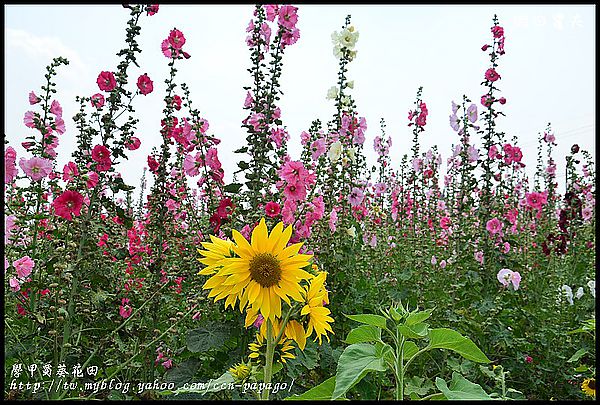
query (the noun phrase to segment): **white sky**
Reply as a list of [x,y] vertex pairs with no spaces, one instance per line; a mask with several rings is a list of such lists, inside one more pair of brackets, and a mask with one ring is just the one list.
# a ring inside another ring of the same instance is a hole
[[[309,128],[312,120],[319,118],[325,124],[334,112],[333,102],[325,99],[326,92],[337,80],[338,62],[332,54],[331,32],[340,29],[347,14],[352,14],[352,23],[360,33],[357,58],[349,65],[348,78],[355,81],[353,93],[360,115],[366,117],[368,126],[365,147],[369,162],[374,164],[373,139],[380,134],[379,121],[382,116],[387,122],[386,133],[394,138],[391,152],[393,168],[397,168],[403,154],[410,154],[412,135],[407,125],[407,111],[412,107],[417,88],[423,86],[423,98],[430,110],[426,130],[421,136],[421,151],[437,144],[445,163],[459,137],[449,126],[452,100],[461,101],[463,92],[478,104],[484,89],[480,84],[489,62],[487,53],[479,49],[491,40],[492,15],[497,14],[506,34],[506,54],[500,58],[498,71],[503,78],[497,83],[508,101],[503,108],[508,117],[500,117],[497,129],[505,131],[509,141],[516,134],[530,172],[535,170],[537,135],[551,121],[559,145],[554,152],[560,185],[564,171],[564,158],[573,143],[577,143],[595,156],[595,6],[508,6],[300,5],[298,27],[301,32],[299,41],[285,51],[281,83],[284,94],[280,102],[283,122],[291,136],[290,153],[294,159],[300,156],[300,132]],[[138,41],[143,52],[138,58],[141,70],[132,65],[129,85],[133,91],[138,76],[146,72],[154,82],[154,92],[147,96],[137,96],[134,105],[140,119],[138,135],[143,144],[120,168],[126,183],[137,187],[149,152],[160,143],[159,126],[169,62],[160,52],[160,44],[174,26],[182,31],[187,39],[184,49],[192,55],[191,59],[178,62],[178,83],[185,82],[189,85],[193,102],[210,124],[209,132],[221,139],[219,154],[229,182],[239,157],[231,152],[244,144],[246,134],[241,125],[245,92],[242,87],[252,84],[247,69],[250,63],[245,30],[254,10],[252,5],[161,5],[157,15],[141,18],[142,31]],[[57,98],[63,106],[67,132],[60,138],[58,169],[67,162],[75,144],[75,127],[71,118],[77,111],[75,95],[89,96],[99,91],[95,80],[101,70],[115,70],[118,62],[116,52],[124,46],[125,28],[130,13],[119,5],[93,6],[5,6],[5,135],[17,152],[17,159],[26,155],[20,144],[30,129],[23,126],[23,114],[29,109],[28,94],[32,89],[39,95],[46,67],[56,55],[68,58],[71,65],[59,68]]]

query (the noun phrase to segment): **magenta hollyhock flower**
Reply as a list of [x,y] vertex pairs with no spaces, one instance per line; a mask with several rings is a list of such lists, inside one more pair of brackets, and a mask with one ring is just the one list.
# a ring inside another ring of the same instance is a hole
[[159,4],[151,4],[153,5],[148,5],[146,10],[148,16],[152,16],[158,12],[159,8]]
[[489,82],[494,82],[501,78],[499,74],[492,68],[490,68],[486,70],[485,75],[486,80],[491,81]]
[[147,158],[147,160],[148,166],[151,172],[155,172],[158,168],[159,167],[159,163],[155,158],[154,156],[150,155]]
[[122,302],[122,303],[119,308],[119,313],[124,319],[128,318],[131,314],[133,310],[132,309],[129,305],[129,299],[123,297]]
[[93,148],[91,156],[93,161],[97,162],[96,169],[99,171],[105,171],[109,170],[112,164],[110,157],[111,153],[107,147],[103,145],[97,145]]
[[93,95],[92,95],[90,99],[91,103],[92,106],[98,109],[102,108],[104,106],[105,102],[105,98],[101,93],[97,93]]
[[5,174],[4,180],[5,184],[11,183],[18,174],[18,169],[16,165],[16,153],[15,149],[9,146],[5,150]]
[[529,364],[533,362],[533,358],[531,356],[527,355],[524,358],[525,362]]
[[116,80],[113,73],[108,71],[102,71],[99,75],[97,79],[97,83],[100,90],[109,92],[113,90],[116,86]]
[[481,96],[481,104],[486,107],[490,107],[493,103],[494,101],[493,97],[487,94]]
[[360,188],[354,187],[348,196],[348,202],[354,207],[355,207],[361,204],[364,199],[364,194],[362,190]]
[[176,29],[172,29],[170,33],[168,38],[168,43],[176,50],[181,50],[186,41],[185,37],[182,32]]
[[427,114],[421,113],[420,113],[417,118],[416,121],[416,125],[424,127],[426,124],[426,120]]
[[54,208],[56,215],[61,217],[70,221],[72,220],[72,215],[76,216],[80,216],[83,203],[83,196],[77,192],[70,190],[66,190],[57,198],[53,201],[52,205]]
[[540,210],[547,201],[547,196],[543,193],[533,192],[531,193],[526,193],[526,199],[527,205],[531,208]]
[[20,283],[17,278],[12,277],[12,278],[9,279],[9,285],[12,291],[15,292],[19,291],[20,289]]
[[216,148],[211,148],[207,150],[206,157],[206,163],[212,170],[217,171],[222,168],[221,167],[221,163],[218,158],[218,152]]
[[137,86],[139,90],[142,95],[146,95],[152,92],[153,90],[153,82],[145,72],[143,75],[140,75],[137,81]]
[[503,27],[499,26],[496,25],[496,26],[491,27],[491,31],[493,35],[494,38],[499,38],[503,36],[504,36],[504,31]]
[[278,15],[279,16],[278,21],[279,25],[283,26],[290,30],[294,29],[296,24],[298,20],[297,12],[298,8],[294,6],[290,5],[284,5],[279,8]]
[[182,100],[180,96],[176,95],[174,95],[173,98],[173,106],[178,112],[181,108],[182,104]]
[[304,184],[309,173],[308,172],[301,161],[287,161],[278,172],[279,176],[285,181],[290,184],[297,184],[299,183]]
[[36,157],[35,156],[28,160],[21,158],[19,162],[19,165],[28,177],[29,177],[34,181],[38,181],[47,176],[51,173],[52,169],[52,162],[48,159]]
[[34,117],[35,117],[35,113],[31,111],[27,111],[24,115],[24,121],[23,119],[25,126],[26,126],[30,128],[35,128]]
[[272,22],[278,14],[279,10],[279,5],[277,4],[266,4],[268,5],[263,5],[263,6],[265,10],[266,18],[267,20]]
[[16,270],[17,274],[19,278],[23,279],[27,277],[31,274],[32,270],[35,265],[35,263],[29,256],[25,256],[13,262],[13,265]]
[[306,186],[302,183],[295,184],[288,184],[285,188],[283,192],[286,198],[292,201],[302,201],[306,199]]
[[440,227],[443,229],[448,229],[450,225],[451,221],[449,217],[445,216],[440,219]]
[[494,217],[494,218],[490,219],[486,224],[486,228],[492,235],[500,233],[503,227],[503,226],[502,222],[498,219]]
[[51,104],[50,112],[56,116],[58,117],[62,117],[63,110],[60,104],[57,100],[53,100]]
[[273,218],[279,215],[281,210],[279,204],[275,202],[271,201],[265,205],[265,211],[266,215],[272,218]]
[[230,216],[235,208],[235,206],[230,198],[223,198],[219,203],[218,207],[217,208],[217,214],[221,219],[225,219]]
[[64,165],[63,170],[63,175],[62,177],[63,181],[69,182],[73,180],[74,177],[78,176],[79,172],[77,166],[74,162],[71,161]]
[[83,177],[86,181],[86,186],[90,189],[94,188],[97,184],[99,180],[98,175],[98,174],[92,171],[90,172],[89,172],[85,175]]
[[257,317],[257,318],[253,324],[253,326],[257,328],[257,329],[261,329],[260,328],[264,321],[264,317],[259,313]]
[[30,105],[33,105],[39,103],[41,100],[32,90],[29,94],[29,101]]
[[551,133],[546,133],[545,131],[543,138],[545,142],[550,143],[554,143],[555,141],[555,135]]
[[316,161],[316,160],[326,152],[326,142],[324,138],[320,138],[311,143],[311,155],[312,159]]
[[489,150],[488,152],[488,156],[490,159],[494,159],[496,158],[498,154],[498,150],[496,145],[492,145]]
[[141,143],[140,139],[136,137],[132,136],[130,140],[125,146],[126,146],[128,150],[136,150],[140,147]]
[[[169,59],[173,57],[173,54],[168,39],[164,39],[161,44],[161,49],[165,57],[169,58]],[[177,52],[176,55],[177,57],[178,51],[175,52]]]

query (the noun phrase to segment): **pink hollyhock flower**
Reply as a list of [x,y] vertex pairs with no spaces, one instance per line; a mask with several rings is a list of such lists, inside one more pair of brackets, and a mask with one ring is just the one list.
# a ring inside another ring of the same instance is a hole
[[503,253],[506,254],[510,252],[510,243],[508,242],[504,242],[503,247]]
[[63,168],[63,175],[62,177],[63,181],[69,182],[73,180],[74,177],[78,176],[79,172],[77,166],[74,162],[70,161]]
[[141,141],[136,137],[131,137],[130,142],[125,145],[127,148],[127,149],[132,151],[136,150],[140,147],[141,143]]
[[265,5],[263,6],[265,10],[267,20],[272,22],[275,18],[277,15],[279,11],[279,5],[277,4],[268,4],[270,5]]
[[453,114],[449,116],[450,124],[451,128],[455,131],[458,131],[459,129],[460,124],[460,120],[456,114]]
[[193,177],[199,175],[199,169],[202,164],[202,159],[201,154],[199,151],[194,157],[190,154],[186,155],[183,164],[184,171],[188,176]]
[[17,274],[19,278],[23,279],[27,277],[31,274],[32,270],[35,265],[35,263],[29,256],[25,256],[13,262],[13,265],[16,270]]
[[70,221],[72,220],[72,215],[76,216],[80,216],[83,203],[83,199],[82,195],[75,191],[70,190],[66,190],[57,198],[53,201],[52,205],[54,208],[56,215]]
[[332,209],[328,223],[330,230],[333,233],[335,233],[336,229],[336,224],[338,219],[337,212],[335,209]]
[[34,181],[38,181],[47,176],[51,173],[52,169],[52,162],[48,159],[36,157],[35,156],[28,160],[21,158],[19,162],[19,165],[28,177],[29,177]]
[[169,44],[176,50],[180,50],[183,46],[185,44],[186,40],[182,32],[176,29],[172,29],[170,33],[168,39]]
[[521,276],[519,272],[513,272],[512,270],[504,268],[500,270],[497,274],[497,279],[504,287],[508,287],[511,282],[512,286],[515,291],[518,290],[521,280]]
[[5,275],[7,271],[7,269],[8,269],[10,265],[6,257],[4,257],[5,261]]
[[245,101],[244,102],[244,108],[247,108],[251,107],[254,101],[254,100],[250,92],[248,90]]
[[119,308],[119,312],[121,316],[125,319],[129,317],[131,314],[133,310],[132,309],[129,305],[129,299],[123,297],[122,302],[122,303]]
[[159,8],[159,4],[151,4],[153,5],[148,5],[146,9],[147,13],[148,16],[152,16],[158,12]]
[[592,218],[593,214],[593,210],[592,207],[588,206],[584,206],[582,210],[582,217],[584,221],[588,221]]
[[290,184],[297,184],[299,183],[304,184],[309,173],[308,172],[301,161],[288,161],[283,164],[282,168],[278,172],[279,176],[285,181]]
[[20,284],[17,278],[12,277],[12,278],[9,279],[9,285],[12,291],[15,292],[19,291],[20,289]]
[[116,86],[116,81],[113,73],[108,71],[102,71],[99,75],[97,79],[97,83],[100,90],[109,92],[113,90]]
[[291,31],[287,30],[283,31],[281,35],[281,44],[282,48],[295,44],[300,37],[300,30],[294,27]]
[[486,223],[486,228],[492,235],[500,233],[503,227],[503,224],[497,218],[493,218]]
[[362,190],[360,188],[354,187],[351,192],[348,196],[348,202],[354,207],[355,207],[361,204],[364,198],[364,194]]
[[294,214],[297,208],[297,205],[293,199],[287,199],[284,203],[281,213],[283,222],[287,225],[292,224],[294,221]]
[[220,202],[217,208],[217,214],[221,219],[225,219],[232,214],[232,213],[235,208],[235,206],[230,198],[225,198],[220,201]]
[[533,193],[526,193],[526,199],[527,205],[531,208],[540,210],[547,202],[547,198],[545,194],[543,193],[531,192]]
[[29,94],[29,101],[30,105],[33,105],[39,103],[41,100],[32,90]]
[[279,8],[278,17],[279,15],[278,23],[288,29],[291,30],[294,28],[298,20],[297,12],[298,8],[294,6],[290,5],[284,5]]
[[56,132],[62,135],[66,130],[65,124],[63,119],[61,118],[63,117],[57,117],[55,123]]
[[16,165],[16,153],[15,149],[9,146],[5,150],[5,174],[4,180],[5,184],[11,183],[18,174],[18,169]]
[[484,253],[481,251],[477,251],[479,252],[475,252],[474,256],[476,261],[478,261],[482,266],[484,262]]
[[326,142],[324,138],[320,138],[316,140],[311,144],[311,155],[312,159],[316,161],[319,157],[325,153],[326,149]]
[[259,313],[257,317],[257,318],[253,324],[253,326],[257,328],[257,329],[261,329],[260,328],[264,321],[264,317]]
[[175,110],[179,111],[181,108],[182,104],[182,100],[180,96],[176,95],[174,95],[173,98],[173,102],[172,102],[175,109]]
[[180,204],[178,203],[174,200],[170,198],[166,201],[165,206],[167,207],[168,211],[174,211],[179,208]]
[[270,42],[271,33],[271,29],[267,23],[265,22],[264,24],[263,22],[260,28],[260,34],[263,38],[266,45],[268,45]]
[[247,122],[247,124],[252,125],[253,129],[257,132],[260,128],[260,127],[264,125],[264,121],[265,117],[264,114],[260,113],[253,113],[249,118]]
[[438,264],[437,263],[437,259],[436,256],[432,256],[431,260],[431,264],[434,265]]
[[302,131],[301,135],[300,133],[301,143],[302,145],[306,145],[310,139],[311,135],[305,131]]
[[110,157],[111,153],[107,147],[103,145],[97,145],[93,148],[91,156],[93,161],[97,162],[96,169],[99,171],[105,171],[109,170],[112,164]]
[[86,186],[90,189],[95,188],[99,180],[98,175],[98,174],[92,171],[83,176],[86,181]]
[[427,115],[422,113],[417,117],[416,121],[416,125],[421,126],[423,126],[422,127],[426,125],[426,119]]
[[494,26],[490,28],[494,38],[499,38],[503,36],[504,36],[504,31],[503,27],[499,26]]
[[546,133],[545,131],[544,136],[544,138],[543,138],[545,142],[550,143],[554,143],[555,141],[555,135],[551,133]]
[[284,189],[283,193],[287,199],[294,201],[302,201],[306,199],[306,187],[302,182],[297,184],[288,184]]
[[477,120],[477,108],[476,104],[472,103],[467,109],[467,116],[471,123],[475,123]]
[[450,225],[451,222],[449,217],[445,216],[440,219],[440,227],[443,229],[448,229]]
[[494,159],[496,158],[498,154],[498,150],[496,145],[492,145],[489,150],[488,153],[489,160],[490,159]]
[[443,260],[440,262],[440,266],[443,270],[447,265],[447,264],[446,260]]
[[35,117],[35,113],[31,111],[27,111],[24,115],[24,125],[30,128],[35,128],[34,117]]
[[216,148],[211,148],[207,150],[206,157],[206,163],[212,170],[216,171],[220,169],[221,169],[221,164],[218,158],[218,152]]
[[387,188],[387,185],[384,183],[376,183],[374,186],[375,195],[378,197],[383,195],[385,192]]
[[499,74],[493,68],[489,68],[485,73],[485,79],[491,82],[494,82],[501,78]]
[[271,201],[265,205],[265,211],[266,215],[272,218],[273,218],[279,215],[281,210],[279,204],[275,202]]
[[97,93],[93,95],[92,95],[90,99],[91,103],[92,106],[98,109],[102,108],[104,106],[105,102],[105,98],[101,93]]
[[277,127],[279,128],[275,128],[271,129],[271,132],[269,136],[272,141],[276,144],[277,148],[281,148],[283,145],[284,139],[286,142],[289,138],[289,134],[282,128]]
[[153,90],[153,82],[145,72],[143,75],[140,75],[137,81],[137,86],[139,90],[142,95],[146,95],[152,92]]
[[173,364],[172,363],[172,359],[169,359],[165,361],[162,364],[162,365],[165,369],[169,369],[172,368]]
[[63,110],[60,104],[57,100],[53,100],[51,104],[50,112],[56,116],[58,117],[62,117]]
[[490,107],[494,101],[493,97],[487,94],[481,96],[481,104],[486,107]]
[[[168,39],[164,39],[161,44],[161,49],[165,57],[169,58],[169,59],[173,57],[173,53],[172,53],[170,44],[169,43]],[[176,53],[176,57],[177,55],[179,53]]]

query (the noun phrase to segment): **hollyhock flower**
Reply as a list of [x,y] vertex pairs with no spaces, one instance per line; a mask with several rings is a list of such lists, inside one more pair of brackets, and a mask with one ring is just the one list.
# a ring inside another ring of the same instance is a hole
[[110,157],[111,153],[107,147],[103,145],[97,145],[93,148],[91,156],[93,161],[97,162],[96,167],[97,171],[106,171],[110,169],[112,164]]
[[360,188],[354,187],[351,192],[348,196],[348,202],[354,207],[355,207],[361,204],[364,198],[364,194],[362,190]]
[[294,201],[302,201],[306,199],[306,187],[302,182],[297,184],[288,184],[285,188],[283,192],[287,199]]
[[257,329],[261,329],[260,328],[264,321],[264,319],[263,315],[259,313],[256,320],[254,321],[253,326],[257,328]]
[[454,114],[449,116],[450,124],[451,128],[455,131],[458,131],[459,129],[460,120],[456,114]]
[[230,216],[233,211],[235,208],[235,206],[230,198],[225,198],[220,201],[218,206],[217,209],[217,213],[221,219],[225,219],[229,216]]
[[492,68],[490,68],[486,70],[485,75],[486,80],[491,81],[489,82],[494,82],[501,78],[499,74]]
[[307,181],[308,172],[301,161],[288,161],[283,164],[282,168],[278,172],[279,176],[285,181],[290,184],[306,183]]
[[95,188],[99,180],[98,175],[98,174],[92,171],[84,175],[83,177],[86,181],[86,187],[89,189]]
[[590,294],[595,298],[595,280],[591,280],[589,281],[588,281],[587,285],[590,290]]
[[254,102],[254,100],[250,92],[248,90],[245,101],[244,102],[244,108],[248,108],[251,107]]
[[29,177],[34,181],[38,181],[47,176],[51,173],[52,169],[52,162],[48,159],[36,157],[35,156],[28,160],[21,158],[19,162],[19,165],[24,172]]
[[491,31],[493,35],[494,38],[501,38],[503,35],[504,37],[504,31],[503,27],[499,26],[496,25],[496,26],[491,27]]
[[467,150],[467,158],[469,162],[475,162],[479,160],[479,151],[474,146],[470,145]]
[[148,5],[146,9],[147,13],[148,16],[152,16],[158,12],[159,8],[159,4],[151,4],[153,5]]
[[335,163],[340,157],[342,152],[342,145],[340,141],[336,141],[331,144],[328,152],[328,156],[331,162]]
[[490,107],[494,101],[493,97],[487,94],[481,96],[481,104],[486,107]]
[[584,292],[584,291],[583,287],[579,287],[576,292],[575,294],[575,298],[579,299],[583,296]]
[[131,151],[136,150],[140,147],[141,143],[140,139],[136,137],[131,136],[130,141],[125,145],[129,151],[130,149]]
[[484,262],[484,253],[481,251],[479,251],[474,253],[475,260],[479,262],[482,266]]
[[316,161],[319,157],[325,153],[326,149],[326,142],[324,138],[320,138],[316,140],[311,144],[311,155],[312,159]]
[[289,225],[293,223],[295,219],[294,216],[295,210],[296,212],[297,205],[293,199],[287,199],[284,203],[281,212],[283,222],[287,225]]
[[275,202],[271,201],[265,205],[265,211],[266,215],[272,218],[277,217],[280,213],[281,209],[279,204]]
[[279,5],[277,4],[270,4],[268,5],[263,5],[263,6],[265,10],[266,18],[267,20],[272,22],[278,14],[279,10]]
[[203,160],[200,151],[195,156],[188,154],[185,158],[183,164],[184,171],[188,176],[193,177],[199,175],[199,169],[202,165]]
[[35,265],[35,263],[29,256],[25,256],[17,260],[12,263],[16,271],[19,278],[23,279],[27,277],[31,274],[32,270]]
[[169,211],[173,212],[179,208],[180,205],[181,204],[170,198],[165,202],[165,205]]
[[31,111],[27,111],[24,115],[24,124],[29,128],[35,128],[35,124],[34,120],[35,116],[35,113]]
[[504,105],[506,102],[506,98],[504,97],[500,97],[498,100],[498,102],[502,105]]
[[338,220],[337,212],[335,209],[331,209],[333,210],[330,213],[329,222],[328,220],[328,225],[330,229],[331,233],[335,233],[336,229],[337,220]]
[[11,277],[9,280],[9,285],[12,291],[14,292],[18,292],[20,289],[20,283],[17,278]]
[[571,148],[571,152],[574,154],[578,153],[580,149],[579,145],[578,144],[574,144]]
[[506,254],[510,252],[510,243],[508,242],[504,242],[503,247],[503,253]]
[[416,120],[416,125],[423,127],[426,125],[426,119],[427,115],[422,113],[420,114],[419,114]]
[[492,235],[500,233],[503,227],[503,224],[496,218],[491,218],[486,224],[486,228]]
[[282,32],[281,37],[281,44],[282,48],[286,46],[289,46],[295,44],[300,37],[300,31],[298,28],[294,28],[290,31],[291,30],[286,30]]
[[[62,135],[66,130],[65,124],[63,119],[61,118],[63,117],[57,117],[55,123],[56,132]],[[57,142],[59,141],[57,140],[56,140]]]
[[504,268],[500,270],[497,274],[497,279],[504,287],[508,287],[511,282],[514,290],[518,290],[521,279],[520,274],[509,269]]
[[76,216],[80,216],[83,203],[83,196],[76,191],[66,190],[58,197],[53,201],[52,205],[54,208],[56,215],[70,221],[72,220],[72,215]]
[[91,103],[92,106],[98,109],[102,108],[104,106],[105,102],[105,98],[101,93],[97,93],[93,95],[92,95],[90,99]]
[[29,101],[30,105],[33,105],[39,103],[41,100],[32,90],[29,94]]
[[288,5],[284,5],[279,8],[278,15],[279,16],[278,21],[279,25],[283,26],[288,29],[291,30],[294,28],[298,20],[297,12],[298,8],[294,6]]
[[4,180],[5,184],[11,183],[16,177],[18,173],[18,169],[16,165],[16,153],[15,149],[9,146],[5,150],[5,175]]
[[97,79],[97,83],[100,90],[109,92],[113,90],[116,86],[116,80],[113,73],[108,71],[102,71],[99,75]]
[[375,195],[378,197],[384,194],[387,188],[387,187],[386,183],[376,183],[374,186]]
[[488,153],[489,160],[490,159],[494,159],[496,158],[498,154],[498,150],[496,145],[492,145],[489,150]]
[[440,267],[443,269],[447,266],[447,262],[446,260],[442,260],[440,263]]
[[552,163],[546,168],[546,173],[547,173],[551,176],[555,176],[556,170],[556,164]]
[[218,158],[218,152],[216,148],[211,148],[207,150],[206,157],[205,156],[206,163],[213,171],[217,171],[221,168],[221,164]]
[[58,117],[62,117],[63,110],[60,104],[57,100],[53,100],[51,104],[50,112],[56,116]]
[[457,112],[459,108],[459,106],[460,105],[456,104],[453,100],[451,106],[453,114],[455,115]]
[[559,287],[559,291],[561,295],[562,296],[566,298],[570,305],[572,305],[574,304],[573,299],[573,293],[571,287],[567,285],[563,285],[560,289]]
[[477,108],[476,104],[471,104],[467,109],[467,116],[471,123],[475,123],[477,120]]
[[547,198],[545,194],[543,193],[531,192],[533,193],[526,193],[526,199],[527,205],[531,208],[540,210],[547,202]]
[[351,227],[346,229],[346,234],[351,237],[354,238],[356,237],[356,229],[354,225]]
[[145,72],[143,75],[140,75],[137,81],[137,86],[139,90],[142,95],[146,95],[152,92],[153,90],[153,82]]
[[527,355],[526,355],[524,359],[526,363],[530,364],[531,363],[533,362],[533,358],[531,356]]
[[181,108],[182,104],[182,100],[180,96],[174,94],[172,103],[175,110],[179,111]]
[[119,308],[119,313],[124,319],[128,318],[131,314],[133,310],[132,309],[129,305],[129,299],[123,297],[122,302],[122,303]]
[[174,30],[171,30],[168,38],[168,43],[176,50],[181,50],[186,41],[185,37],[182,32],[176,29],[172,29]]
[[432,256],[431,260],[431,264],[434,265],[438,264],[437,263],[437,259],[436,256]]
[[548,133],[544,132],[544,136],[543,138],[546,143],[554,143],[555,141],[555,135],[551,133]]
[[79,175],[78,169],[76,164],[74,162],[70,161],[63,168],[63,175],[62,177],[63,181],[69,182],[73,180],[73,178]]
[[592,218],[593,214],[593,210],[592,207],[589,206],[585,206],[582,210],[582,216],[583,220],[587,222],[588,221]]
[[283,142],[289,140],[289,135],[285,129],[278,127],[276,128],[272,128],[270,132],[269,137],[275,144],[277,148],[281,148],[283,146]]
[[338,87],[336,86],[331,86],[327,92],[326,99],[331,100],[336,100],[338,97]]
[[450,225],[451,221],[449,217],[445,216],[440,219],[440,227],[443,229],[448,229]]
[[414,158],[412,161],[412,165],[415,172],[419,172],[422,164],[422,159],[418,158]]

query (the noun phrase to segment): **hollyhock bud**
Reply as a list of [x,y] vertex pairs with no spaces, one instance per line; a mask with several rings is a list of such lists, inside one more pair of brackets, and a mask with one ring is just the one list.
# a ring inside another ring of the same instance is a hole
[[497,100],[501,103],[500,104],[504,105],[506,102],[506,98],[504,97],[502,97]]
[[486,44],[484,45],[483,45],[481,49],[483,50],[481,51],[485,51],[491,46],[487,44]]

